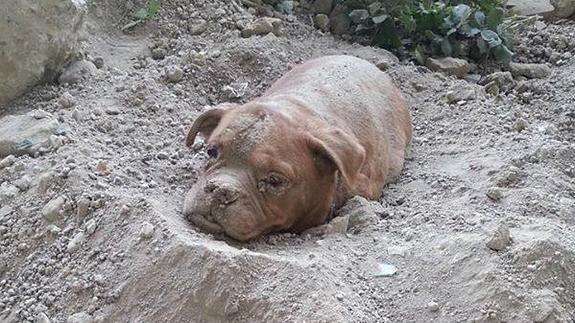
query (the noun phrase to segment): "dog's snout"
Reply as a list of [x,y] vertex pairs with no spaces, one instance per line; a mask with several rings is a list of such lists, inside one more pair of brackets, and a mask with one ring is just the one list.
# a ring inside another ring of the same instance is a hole
[[206,184],[204,189],[206,193],[210,194],[214,201],[222,205],[227,205],[231,204],[236,201],[239,197],[239,191],[231,185],[227,184],[219,184],[211,181]]

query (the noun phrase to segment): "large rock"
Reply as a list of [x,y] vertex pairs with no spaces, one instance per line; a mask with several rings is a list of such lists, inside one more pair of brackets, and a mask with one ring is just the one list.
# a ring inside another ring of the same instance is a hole
[[10,155],[15,155],[32,154],[49,150],[57,144],[54,140],[54,135],[60,123],[51,115],[41,110],[36,110],[23,115],[10,115],[0,119],[0,159]]
[[426,62],[427,67],[434,71],[438,72],[442,72],[448,75],[452,75],[457,77],[462,78],[469,73],[471,68],[470,64],[466,61],[462,59],[455,58],[449,57],[443,58],[428,58]]
[[54,80],[63,66],[77,50],[85,15],[84,0],[19,0],[17,1],[2,1],[0,13],[0,106],[21,94],[36,83]]
[[543,64],[530,64],[516,63],[512,63],[508,66],[511,72],[514,76],[523,76],[531,79],[536,78],[544,78],[548,77],[551,73],[551,69],[547,65]]
[[554,14],[559,17],[564,18],[566,18],[572,16],[575,12],[575,0],[551,0],[551,3],[555,9]]
[[550,0],[540,0],[536,1],[530,0],[510,0],[506,3],[511,9],[515,13],[519,15],[539,15],[548,16],[553,14],[554,9],[552,5]]

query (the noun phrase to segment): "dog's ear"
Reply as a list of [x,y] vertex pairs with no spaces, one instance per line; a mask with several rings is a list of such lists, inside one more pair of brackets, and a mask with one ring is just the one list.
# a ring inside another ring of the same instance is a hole
[[206,140],[218,125],[225,114],[226,114],[237,105],[229,103],[225,103],[214,107],[210,108],[197,117],[190,129],[187,135],[186,140],[186,146],[191,146],[194,142],[199,132]]
[[342,130],[337,128],[331,128],[324,130],[320,130],[308,136],[307,141],[308,146],[315,160],[321,161],[324,166],[333,167],[333,171],[337,171],[340,173],[345,185],[351,189],[355,186],[366,157],[365,149],[361,146],[357,139],[349,135]]

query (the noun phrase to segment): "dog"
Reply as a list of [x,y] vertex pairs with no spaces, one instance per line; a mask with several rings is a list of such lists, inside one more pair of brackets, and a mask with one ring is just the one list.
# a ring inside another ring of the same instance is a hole
[[223,103],[205,111],[194,121],[187,135],[186,146],[193,145],[198,135],[204,136],[209,160],[204,171],[185,197],[183,213],[194,225],[210,233],[223,233],[238,241],[247,241],[271,232],[299,232],[326,222],[330,216],[350,198],[356,195],[378,200],[385,185],[398,179],[403,167],[406,148],[412,139],[412,120],[406,101],[389,76],[367,61],[347,55],[335,55],[312,59],[295,67],[277,81],[261,96],[244,104]]

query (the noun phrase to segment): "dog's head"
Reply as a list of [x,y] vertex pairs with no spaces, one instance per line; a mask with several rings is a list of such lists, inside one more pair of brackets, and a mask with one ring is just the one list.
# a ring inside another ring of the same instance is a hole
[[186,144],[191,146],[199,133],[205,138],[207,154],[210,158],[203,173],[189,191],[185,199],[183,212],[195,225],[209,232],[224,232],[232,238],[243,241],[255,238],[265,233],[286,230],[299,231],[324,222],[334,201],[338,171],[344,185],[352,186],[365,159],[365,151],[354,138],[340,130],[307,122],[305,117],[289,116],[257,104],[247,104],[243,106],[224,104],[207,110],[196,119],[188,133]]

